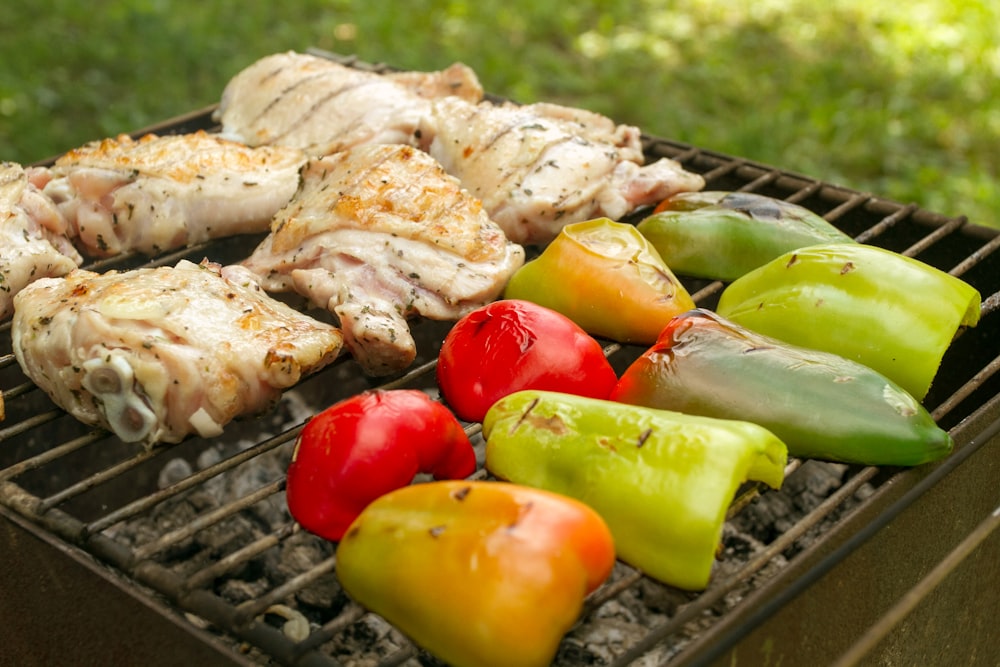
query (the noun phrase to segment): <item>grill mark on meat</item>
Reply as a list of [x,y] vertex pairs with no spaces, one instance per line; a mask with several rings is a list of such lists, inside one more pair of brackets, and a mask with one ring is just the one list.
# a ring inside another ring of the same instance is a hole
[[[524,126],[524,122],[520,120],[515,120],[500,131],[496,133],[487,141],[480,145],[480,156],[490,149],[499,141],[514,130]],[[480,114],[484,113],[485,109],[481,107],[477,107],[475,113],[468,117],[470,121]]]
[[[519,176],[529,175],[540,169],[539,165],[551,161],[547,156],[551,149],[562,144],[576,141],[581,142],[586,146],[587,142],[580,140],[576,137],[570,136],[563,136],[546,144],[538,153],[536,157],[531,163],[524,165],[519,165],[509,170],[501,179],[498,190],[505,188],[511,180]],[[567,197],[564,196],[559,202],[565,201]]]
[[[347,92],[382,82],[376,81],[356,81],[329,92],[316,102],[293,122],[288,124],[285,130],[273,137],[270,143],[280,143],[282,139],[297,130],[299,126],[308,123],[310,119],[336,99]],[[341,134],[348,135],[350,130],[359,125],[360,118],[355,120],[352,124],[341,129]],[[285,98],[286,94],[284,91],[280,96],[273,101],[270,106],[278,103]]]

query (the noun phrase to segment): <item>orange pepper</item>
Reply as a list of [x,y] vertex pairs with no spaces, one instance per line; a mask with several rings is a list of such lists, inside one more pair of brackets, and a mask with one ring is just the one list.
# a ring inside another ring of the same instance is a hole
[[599,218],[593,220],[566,225],[540,256],[521,267],[512,277],[504,293],[505,298],[527,300],[563,313],[592,335],[620,342],[652,344],[672,317],[695,307],[692,298],[649,241],[632,225]]
[[346,592],[360,604],[377,613],[431,653],[453,666],[542,666],[551,664],[562,638],[579,617],[585,597],[609,576],[615,561],[614,543],[607,525],[595,511],[580,502],[558,494],[502,482],[476,481],[440,481],[412,485],[384,495],[366,508],[348,530],[337,549],[337,575]]

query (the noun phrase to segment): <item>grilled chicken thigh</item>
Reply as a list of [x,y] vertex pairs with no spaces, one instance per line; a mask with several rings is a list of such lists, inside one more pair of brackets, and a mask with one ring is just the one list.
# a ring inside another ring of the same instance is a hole
[[315,156],[322,156],[364,143],[398,143],[415,145],[420,141],[416,131],[430,110],[431,100],[445,96],[454,96],[473,101],[483,99],[483,89],[473,71],[459,62],[440,72],[410,72],[379,74],[345,66],[326,58],[293,52],[272,54],[257,61],[234,76],[224,89],[215,119],[222,123],[222,135],[253,145],[284,145],[297,147]]
[[415,347],[406,319],[418,315],[437,320],[457,320],[467,312],[498,297],[510,276],[524,263],[524,249],[508,240],[482,209],[480,202],[472,197],[427,154],[405,145],[366,145],[311,161],[302,171],[302,187],[290,203],[276,215],[271,232],[243,264],[260,276],[264,289],[297,292],[338,316],[348,348],[367,373],[379,376],[405,369],[415,358]]
[[510,240],[523,244],[546,244],[568,223],[604,216],[617,220],[639,206],[657,203],[676,192],[700,190],[705,186],[703,177],[686,171],[678,162],[664,158],[645,166],[638,128],[618,124],[596,113],[547,103],[528,105],[472,103],[456,98],[437,99],[421,133],[431,138],[427,150],[476,197],[480,198],[489,216],[502,227]]
[[261,412],[279,398],[282,390],[333,360],[341,350],[342,336],[338,329],[299,313],[261,291],[247,269],[181,261],[175,266],[100,274],[78,269],[61,278],[47,278],[36,281],[17,294],[12,325],[13,352],[25,373],[59,405],[84,423],[106,427],[128,442],[178,442],[188,435],[216,436],[233,417]]
[[79,245],[91,256],[110,256],[129,251],[152,254],[224,236],[267,231],[272,215],[291,198],[298,186],[298,171],[307,158],[301,151],[286,147],[253,148],[200,131],[191,134],[162,136],[147,135],[135,141],[126,135],[91,143],[62,155],[51,168],[39,168],[32,173],[32,181],[57,203]]
[[78,267],[84,261],[67,236],[69,229],[66,221],[53,202],[30,183],[25,169],[15,162],[0,163],[0,320],[5,319],[13,312],[13,298],[23,287],[40,278],[63,275]]

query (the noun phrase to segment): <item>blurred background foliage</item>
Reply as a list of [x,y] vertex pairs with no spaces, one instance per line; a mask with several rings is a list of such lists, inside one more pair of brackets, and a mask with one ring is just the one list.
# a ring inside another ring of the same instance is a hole
[[0,15],[0,159],[30,163],[93,139],[133,130],[216,102],[230,76],[260,57],[278,51],[316,47],[408,69],[437,69],[459,60],[475,68],[487,91],[523,102],[544,100],[590,108],[648,132],[757,161],[987,225],[1000,227],[1000,4],[990,0],[917,0],[889,3],[866,0],[759,0],[742,4],[727,0],[605,0],[542,4],[533,0],[411,0],[405,4],[354,0],[299,0],[283,3],[179,0],[51,1],[10,3]]

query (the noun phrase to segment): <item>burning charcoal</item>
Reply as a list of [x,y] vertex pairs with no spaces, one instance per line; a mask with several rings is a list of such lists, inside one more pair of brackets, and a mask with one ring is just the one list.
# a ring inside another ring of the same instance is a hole
[[595,652],[590,649],[583,641],[570,637],[565,640],[560,647],[555,660],[556,664],[575,665],[599,665],[606,664],[607,661],[602,658]]
[[269,586],[267,581],[261,578],[254,581],[248,581],[240,579],[231,579],[222,583],[217,592],[224,599],[236,605],[247,601],[256,599],[268,590]]
[[158,479],[158,488],[162,489],[173,485],[190,476],[193,471],[192,466],[184,458],[176,457],[167,462],[161,470]]
[[643,578],[636,586],[638,595],[648,612],[666,616],[673,615],[680,606],[690,601],[690,594],[662,584],[651,579]]
[[344,667],[373,667],[378,664],[380,658],[394,653],[404,646],[409,646],[410,642],[382,618],[373,614],[366,614],[329,644],[330,652]]
[[600,611],[611,615],[593,618],[570,634],[583,644],[582,652],[591,657],[593,661],[585,664],[607,664],[611,662],[627,648],[635,643],[647,633],[646,627],[635,620],[632,614],[614,601],[611,601],[602,606]]
[[806,496],[799,501],[800,506],[807,507],[809,511],[842,485],[843,474],[849,469],[847,465],[815,460],[807,460],[795,472],[790,475],[783,488],[789,494],[800,497]]

